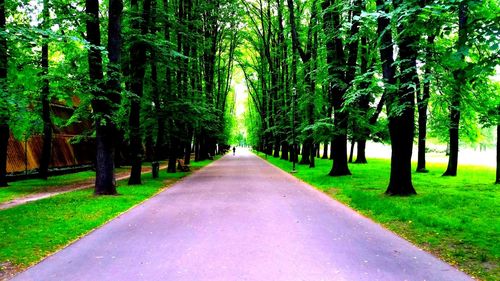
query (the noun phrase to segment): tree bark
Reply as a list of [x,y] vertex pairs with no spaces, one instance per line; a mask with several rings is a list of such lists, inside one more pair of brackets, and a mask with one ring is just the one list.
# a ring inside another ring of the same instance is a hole
[[[348,115],[347,111],[343,110],[347,88],[351,84],[354,72],[351,68],[356,61],[357,53],[357,45],[349,44],[349,54],[347,63],[345,60],[345,54],[344,45],[341,37],[332,35],[341,27],[340,16],[341,12],[339,7],[335,7],[335,1],[329,0],[325,0],[322,5],[324,11],[324,27],[325,33],[329,35],[326,43],[328,71],[330,79],[329,86],[330,95],[334,113],[334,123],[336,130],[332,141],[333,151],[333,164],[329,176],[338,176],[351,175],[348,165],[347,142]],[[353,22],[351,29],[351,35],[357,34],[359,27],[359,23],[357,20]],[[338,69],[347,64],[349,68],[344,74]],[[345,86],[341,86],[337,81],[342,81]],[[359,9],[352,11],[357,14]]]
[[6,175],[7,158],[8,142],[10,134],[9,123],[9,108],[4,101],[8,98],[7,75],[8,64],[7,39],[5,36],[6,21],[5,10],[5,0],[0,0],[0,98],[2,101],[0,104],[0,187],[8,186]]
[[365,164],[367,163],[366,154],[366,139],[362,139],[364,140],[358,140],[357,143],[357,152],[355,164]]
[[[461,93],[464,82],[467,78],[464,69],[458,69],[452,73],[457,84],[456,88],[451,97],[450,113],[449,144],[449,159],[447,169],[442,176],[456,176],[458,168],[459,137],[460,116],[461,116],[460,108],[461,100]],[[459,13],[458,17],[459,21],[459,36],[457,44],[457,48],[461,61],[465,61],[466,44],[467,36],[468,5],[464,0],[463,0],[459,5]]]
[[348,162],[351,163],[353,163],[353,158],[354,150],[356,142],[354,139],[352,141],[351,139],[351,144],[349,158]]
[[283,142],[282,146],[281,159],[284,160],[289,160],[289,146],[288,142]]
[[[49,73],[49,47],[48,36],[44,34],[43,38],[41,63],[42,71],[42,81],[41,100],[42,110],[43,132],[43,143],[39,169],[39,177],[46,180],[48,176],[48,170],[51,158],[52,146],[52,133],[53,135],[52,125],[50,103],[49,97],[50,93],[50,87],[48,75]],[[43,18],[42,27],[45,31],[49,29],[49,0],[43,0]]]
[[[393,44],[392,33],[390,27],[390,19],[385,15],[380,15],[377,21],[378,25],[377,32],[381,38],[380,55],[382,63],[383,76],[384,80],[387,99],[386,105],[389,117],[389,130],[390,134],[392,151],[391,156],[391,167],[390,182],[385,194],[402,196],[416,194],[412,184],[411,171],[411,160],[414,132],[414,101],[414,93],[408,89],[393,90],[396,85],[396,71],[393,58]],[[386,3],[382,0],[377,0],[377,6],[381,9],[384,14],[389,13],[389,9]],[[400,50],[406,52],[405,48],[409,48],[409,43],[406,37],[402,36]],[[394,109],[401,110],[398,114],[394,113]]]
[[418,153],[417,172],[425,173],[429,171],[426,168],[426,148],[427,126],[427,122],[428,118],[427,114],[428,108],[428,104],[430,96],[430,80],[431,70],[430,63],[432,54],[431,53],[431,47],[434,43],[435,36],[430,35],[427,40],[427,46],[425,50],[426,54],[426,61],[424,77],[424,82],[420,85],[423,85],[422,93],[417,93],[418,115]]
[[[497,148],[496,159],[496,184],[500,184],[500,124],[498,125],[497,126],[497,145],[496,150]],[[500,114],[500,106],[499,108],[499,116]]]
[[169,173],[174,173],[176,172],[176,168],[178,155],[178,150],[179,146],[176,138],[174,138],[173,137],[172,142],[170,145],[170,149],[167,171]]
[[[146,46],[136,35],[132,40],[130,49],[131,65],[131,91],[135,96],[131,98],[131,106],[129,120],[131,161],[132,167],[128,185],[137,185],[141,184],[141,174],[143,153],[142,142],[142,135],[140,123],[140,111],[141,99],[143,94],[144,78],[147,59],[146,54]],[[151,4],[151,0],[144,0],[143,7],[142,19],[139,18],[139,9],[138,0],[131,0],[131,5],[132,21],[131,26],[134,31],[143,35],[147,34],[149,24]]]
[[[0,187],[4,187],[8,186],[6,176],[7,154],[7,152],[9,137],[10,132],[8,124],[0,124]],[[3,4],[1,3],[0,3],[1,6]]]
[[326,142],[324,143],[323,152],[322,159],[328,159],[328,144],[330,143]]
[[120,39],[116,40],[120,33],[116,28],[120,26],[121,7],[117,7],[117,3],[110,2],[110,20],[108,32],[108,55],[110,59],[110,67],[108,71],[110,77],[107,87],[107,96],[104,92],[104,88],[102,58],[101,52],[99,48],[101,44],[100,38],[99,7],[99,1],[95,0],[86,0],[86,7],[89,18],[87,22],[87,40],[93,45],[89,51],[89,68],[91,80],[97,89],[93,92],[92,106],[96,117],[96,182],[94,192],[95,195],[112,195],[116,194],[116,190],[114,174],[114,126],[110,116],[112,113],[112,102],[117,99],[114,95],[119,95],[120,90],[119,81],[119,69]]

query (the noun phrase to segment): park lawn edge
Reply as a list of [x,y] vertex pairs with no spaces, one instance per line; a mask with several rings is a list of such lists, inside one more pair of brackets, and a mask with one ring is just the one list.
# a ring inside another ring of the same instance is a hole
[[[295,173],[289,173],[291,172],[277,165],[270,160],[273,159],[278,162],[291,162],[270,156],[267,158],[256,151],[251,152],[272,166],[277,168],[285,173],[302,182],[313,187],[316,190],[324,194],[330,198],[340,203],[373,222],[404,239],[416,247],[427,252],[439,259],[444,261],[454,268],[467,274],[476,280],[498,280],[498,264],[495,271],[489,271],[484,273],[475,271],[472,265],[466,262],[462,263],[454,259],[449,252],[439,248],[434,248],[427,244],[419,241],[416,237],[418,234],[417,229],[413,229],[411,225],[403,221],[398,220],[395,216],[393,220],[384,221],[380,221],[375,214],[371,210],[358,208],[345,199],[350,199],[349,196],[344,194],[335,187],[326,190],[318,186],[312,181],[301,178]],[[448,239],[442,239],[442,245],[445,246],[449,244]],[[389,196],[381,193],[380,196]],[[344,195],[344,198],[338,195]],[[325,173],[325,177],[327,177],[327,173]]]
[[[67,188],[70,187],[79,188],[81,186],[93,185],[95,178],[95,171],[88,168],[87,170],[66,174],[51,176],[45,180],[38,178],[29,178],[29,179],[9,181],[9,186],[0,188],[0,204],[6,204],[14,200],[20,200],[45,193],[52,193],[72,191],[73,188]],[[115,176],[121,176],[124,174],[130,173],[130,166],[123,166],[125,167],[115,168]],[[152,163],[144,162],[143,167],[151,166]]]
[[[0,260],[0,280],[7,280],[22,272],[23,272],[36,265],[53,255],[77,242],[84,237],[90,234],[114,220],[123,215],[129,212],[140,205],[153,198],[172,187],[174,185],[188,178],[198,171],[211,165],[223,156],[217,156],[212,160],[208,160],[204,163],[202,165],[194,167],[191,164],[191,170],[188,172],[182,172],[178,171],[174,174],[180,174],[180,177],[168,178],[162,179],[160,175],[161,187],[149,195],[129,206],[125,209],[112,215],[106,220],[100,223],[94,227],[86,230],[72,239],[63,242],[46,254],[37,256],[33,261],[27,264],[19,263],[13,263],[9,260]],[[94,187],[89,187],[60,194],[46,198],[34,201],[7,209],[5,210],[10,210],[37,202],[56,198],[60,196],[68,196],[74,193],[92,190]],[[117,186],[125,186],[129,188],[141,188],[141,185],[133,186],[127,186],[126,183],[128,179],[121,179],[117,183],[125,184]],[[141,174],[141,176],[151,176],[152,171]],[[105,196],[104,197],[115,197],[119,198],[122,194],[118,193],[117,195]],[[93,198],[103,197],[103,196],[93,196]],[[2,211],[5,211],[0,209],[0,216]]]

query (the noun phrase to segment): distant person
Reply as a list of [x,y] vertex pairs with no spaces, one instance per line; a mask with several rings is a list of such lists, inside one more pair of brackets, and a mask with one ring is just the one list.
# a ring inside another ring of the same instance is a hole
[[233,157],[235,154],[236,148],[237,147],[233,146]]

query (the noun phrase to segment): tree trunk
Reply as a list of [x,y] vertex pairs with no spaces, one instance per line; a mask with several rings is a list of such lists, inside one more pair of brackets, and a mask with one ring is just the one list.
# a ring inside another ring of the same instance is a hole
[[[0,0],[0,99],[4,101],[8,98],[7,93],[8,93],[7,78],[8,61],[7,44],[7,40],[5,36],[6,19],[5,12],[5,0]],[[5,101],[0,104],[0,187],[4,187],[8,185],[7,183],[6,174],[7,158],[8,142],[10,134],[9,123],[9,108],[7,107]]]
[[315,166],[315,161],[316,147],[314,143],[310,146],[310,162],[309,166],[310,168],[314,168]]
[[286,142],[283,142],[282,146],[281,159],[284,160],[289,160],[289,146],[288,142],[284,141]]
[[167,172],[170,173],[175,173],[176,171],[177,160],[178,154],[178,144],[176,140],[177,139],[173,139],[170,148],[169,159],[168,163]]
[[[7,154],[7,150],[10,132],[9,127],[7,124],[0,124],[0,187],[4,187],[8,186],[6,176]],[[1,3],[0,3],[1,6],[3,4]]]
[[190,163],[192,148],[193,130],[190,128],[188,128],[188,133],[187,131],[188,136],[184,147],[184,161],[185,165],[189,165]]
[[[341,27],[340,17],[341,12],[332,0],[328,0],[323,2],[322,6],[324,11],[324,29],[329,38],[326,43],[328,71],[330,79],[329,84],[329,91],[334,112],[334,123],[336,130],[332,143],[333,149],[333,164],[329,176],[342,176],[351,174],[348,167],[347,144],[348,112],[343,110],[345,98],[344,95],[352,81],[351,76],[354,70],[349,68],[347,72],[343,72],[338,69],[347,64],[350,68],[356,61],[355,56],[357,56],[357,45],[349,44],[349,53],[348,62],[345,61],[345,52],[342,38],[333,34]],[[356,34],[359,27],[359,21],[354,21],[351,30],[351,35]],[[348,86],[341,86],[336,80],[342,81]]]
[[[162,159],[164,151],[165,133],[165,125],[163,108],[162,106],[163,100],[160,95],[160,92],[158,82],[158,72],[157,57],[155,48],[152,48],[150,52],[151,81],[152,93],[152,99],[154,103],[154,107],[156,112],[156,117],[157,133],[155,142],[154,147],[154,152],[153,161],[159,161]],[[156,36],[157,30],[156,26],[157,24],[157,0],[152,0],[151,17],[151,33]]]
[[95,0],[86,0],[86,11],[89,18],[87,21],[87,40],[93,45],[89,50],[88,61],[89,59],[89,66],[90,82],[94,85],[92,105],[95,114],[97,115],[96,120],[96,184],[94,194],[99,195],[107,195],[116,194],[116,190],[113,169],[114,171],[113,154],[113,132],[110,128],[111,124],[109,117],[111,109],[109,103],[103,100],[104,92],[102,58],[99,47],[101,44],[100,40],[99,5],[99,1]]
[[301,165],[309,165],[310,163],[311,147],[311,143],[310,145],[309,140],[305,140],[302,147],[302,151],[301,155],[302,155],[301,159],[299,163]]
[[323,150],[323,154],[322,159],[328,159],[328,144],[330,143],[326,142],[324,144]]
[[[496,184],[500,184],[500,125],[497,125],[497,144],[496,163]],[[500,106],[499,108],[499,116],[500,114]]]
[[365,149],[366,151],[366,140],[358,140],[357,143],[357,157],[355,163],[358,164],[365,164],[367,163],[366,154]]
[[330,143],[330,154],[329,159],[331,160],[335,159],[333,158],[334,156],[334,147],[333,138],[332,141]]
[[432,35],[427,38],[426,57],[425,74],[422,93],[417,94],[418,112],[418,155],[417,172],[421,172],[424,173],[429,171],[426,168],[426,147],[427,127],[427,123],[428,115],[427,117],[428,104],[430,96],[430,81],[429,81],[431,73],[430,61],[432,56],[431,51],[431,47],[434,42],[435,36]]
[[[453,75],[457,84],[454,93],[452,93],[450,111],[449,145],[449,158],[447,170],[444,172],[443,176],[456,176],[458,167],[459,136],[460,116],[461,115],[460,108],[460,103],[462,87],[464,85],[464,81],[467,79],[465,71],[461,69],[453,71]],[[465,61],[465,58],[467,34],[468,6],[466,2],[462,1],[459,5],[459,36],[457,44],[457,48],[461,61]]]
[[[131,63],[131,91],[135,96],[131,98],[131,106],[129,120],[131,161],[132,167],[128,185],[137,185],[141,184],[142,157],[143,157],[142,138],[140,122],[141,99],[143,94],[143,86],[147,58],[146,57],[146,46],[136,35],[132,40],[130,49]],[[143,5],[143,12],[142,19],[139,18],[139,13],[138,0],[131,0],[131,7],[132,19],[131,28],[137,32],[146,35],[149,27],[149,20],[151,5],[151,0],[144,0]]]
[[275,137],[274,152],[273,157],[277,158],[280,157],[280,142],[279,137]]
[[[50,92],[50,88],[48,75],[49,71],[49,61],[48,59],[49,55],[48,36],[44,34],[43,38],[41,63],[42,69],[42,83],[41,100],[42,110],[43,132],[43,143],[39,169],[39,177],[46,180],[48,176],[48,170],[51,158],[52,146],[52,125],[50,103],[49,98]],[[49,29],[49,5],[48,0],[43,0],[43,20],[42,27],[45,31]]]
[[349,158],[348,162],[351,163],[353,163],[353,158],[354,150],[356,142],[354,139],[352,141],[351,139],[351,144]]
[[[380,55],[382,63],[383,76],[385,85],[385,91],[387,91],[387,100],[386,105],[389,118],[389,129],[392,148],[390,182],[385,194],[406,196],[407,195],[416,194],[412,184],[411,171],[411,160],[414,132],[414,94],[411,89],[405,88],[396,91],[391,88],[396,86],[396,71],[393,58],[393,44],[392,35],[390,27],[390,19],[384,16],[379,16],[377,32],[381,38]],[[403,52],[410,48],[408,38],[402,36],[400,50]],[[388,5],[382,0],[377,0],[377,6],[385,11],[385,13],[389,13]],[[392,108],[396,108],[399,112],[400,107],[405,107],[399,113],[394,113]]]
[[449,159],[447,169],[442,176],[457,176],[458,163],[459,141],[459,131],[460,111],[459,106],[460,108],[460,100],[458,96],[454,95],[452,98],[452,103],[450,107],[450,117],[449,140]]

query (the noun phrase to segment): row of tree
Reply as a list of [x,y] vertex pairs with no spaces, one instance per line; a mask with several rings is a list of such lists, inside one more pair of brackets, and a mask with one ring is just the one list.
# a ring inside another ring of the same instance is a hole
[[[418,172],[426,172],[425,155],[428,123],[437,137],[445,135],[449,144],[449,163],[444,175],[457,176],[459,138],[477,139],[481,127],[496,127],[499,135],[500,98],[499,83],[493,79],[499,58],[499,6],[497,1],[385,0],[306,0],[302,1],[282,0],[245,1],[248,25],[241,31],[248,47],[236,58],[245,75],[253,106],[248,116],[251,138],[258,149],[270,155],[295,162],[301,152],[300,163],[315,167],[315,157],[319,156],[320,143],[324,143],[323,157],[327,157],[329,143],[333,162],[330,176],[351,175],[348,165],[348,140],[352,140],[351,157],[354,144],[357,144],[357,163],[366,163],[365,150],[367,139],[389,142],[392,148],[390,181],[386,193],[393,195],[408,195],[415,194],[411,176],[411,158],[415,136],[418,136]],[[497,183],[500,182],[500,171],[497,167]]]
[[[89,0],[84,1],[54,0],[26,1],[0,0],[0,131],[0,186],[6,186],[6,163],[8,139],[11,132],[17,137],[26,137],[26,132],[43,135],[44,142],[39,171],[41,178],[47,178],[51,154],[53,126],[66,126],[82,120],[92,120],[96,128],[85,137],[96,140],[96,179],[95,194],[116,194],[114,169],[119,160],[117,150],[127,146],[129,162],[132,166],[129,184],[141,184],[141,168],[143,160],[157,161],[169,158],[168,171],[175,172],[178,157],[184,157],[187,165],[194,149],[196,161],[209,158],[217,153],[217,147],[226,143],[228,137],[225,129],[229,112],[234,105],[230,86],[238,34],[236,29],[242,11],[235,0],[162,0],[111,0],[107,1]],[[71,107],[76,96],[80,102],[70,120],[61,120],[52,114],[51,101],[63,101]]]

